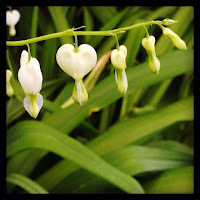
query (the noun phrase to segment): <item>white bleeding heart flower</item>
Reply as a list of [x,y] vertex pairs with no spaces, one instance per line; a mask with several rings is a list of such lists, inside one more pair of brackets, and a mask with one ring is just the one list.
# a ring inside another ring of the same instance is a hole
[[29,114],[34,118],[36,118],[43,104],[43,98],[39,93],[42,87],[42,79],[43,81],[42,73],[40,67],[40,65],[37,59],[31,57],[29,62],[29,55],[27,51],[23,50],[21,55],[20,62],[20,68],[18,72],[18,78],[21,85],[26,95],[23,102],[24,106],[24,107]]
[[6,23],[9,27],[9,33],[11,36],[15,36],[16,35],[16,31],[15,26],[18,22],[20,18],[20,14],[18,10],[14,9],[14,10],[9,11],[11,10],[6,11]]
[[142,45],[145,49],[148,55],[149,60],[148,67],[151,72],[155,74],[158,74],[160,70],[160,62],[157,57],[156,55],[155,48],[155,37],[153,36],[148,36],[145,38],[143,38],[142,43]]
[[70,44],[66,44],[61,46],[58,50],[56,54],[56,59],[58,64],[63,71],[69,75],[75,80],[75,84],[74,89],[72,95],[73,100],[81,105],[82,105],[87,101],[88,97],[88,95],[82,81],[83,77],[87,74],[95,67],[97,60],[97,55],[95,49],[91,46],[87,44],[83,44],[78,47],[77,52],[75,51],[75,47]]
[[175,46],[179,49],[184,50],[188,49],[187,48],[187,47],[184,41],[175,33],[170,29],[168,28],[162,27],[163,33],[165,35],[169,38],[174,45]]
[[118,90],[123,96],[127,91],[128,87],[128,83],[126,74],[125,70],[127,66],[126,65],[127,48],[123,45],[122,45],[118,48],[120,49],[114,49],[111,54],[111,62],[112,64],[115,69],[115,78],[117,85]]
[[9,97],[13,96],[14,92],[14,91],[11,85],[10,81],[12,76],[12,72],[11,71],[7,69],[6,72],[6,93]]

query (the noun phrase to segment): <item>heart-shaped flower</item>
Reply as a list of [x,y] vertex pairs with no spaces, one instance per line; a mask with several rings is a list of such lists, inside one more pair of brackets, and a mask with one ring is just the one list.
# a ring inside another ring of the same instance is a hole
[[58,64],[62,70],[72,77],[75,81],[75,86],[72,95],[73,100],[81,105],[82,105],[87,101],[88,97],[88,95],[82,81],[83,77],[87,74],[95,67],[97,60],[97,55],[95,49],[91,46],[87,44],[83,44],[78,47],[77,52],[75,50],[74,46],[70,44],[66,44],[61,46],[58,50],[56,54],[56,59]]
[[127,48],[123,45],[122,45],[118,48],[120,49],[114,49],[111,54],[111,62],[113,66],[115,69],[115,78],[117,85],[118,91],[123,95],[127,92],[128,84],[127,78],[125,70],[127,66],[126,65]]
[[20,68],[18,72],[18,78],[21,85],[26,95],[23,102],[25,108],[28,113],[34,118],[36,118],[43,104],[43,98],[39,93],[41,89],[42,85],[42,80],[43,80],[39,62],[36,58],[31,57],[29,62],[29,56],[27,51],[23,50],[21,55],[20,62]]
[[149,61],[148,67],[151,72],[155,74],[158,74],[160,69],[160,62],[156,56],[155,47],[155,37],[153,36],[148,36],[145,38],[143,38],[142,43],[142,45],[145,49],[148,55]]
[[15,10],[7,11],[6,12],[6,23],[9,27],[9,33],[11,36],[15,36],[16,35],[16,31],[15,26],[18,22],[20,18],[20,14],[18,10],[14,9]]

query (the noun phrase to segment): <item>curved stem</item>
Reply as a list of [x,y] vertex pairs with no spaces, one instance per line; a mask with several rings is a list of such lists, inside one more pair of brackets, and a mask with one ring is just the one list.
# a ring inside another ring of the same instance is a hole
[[[22,46],[28,44],[37,42],[50,39],[67,36],[74,36],[74,29],[68,29],[68,30],[56,33],[46,35],[37,37],[35,38],[19,41],[6,41],[6,45],[9,46]],[[129,30],[143,26],[151,25],[152,24],[160,25],[164,22],[160,21],[148,21],[150,22],[140,23],[126,27],[116,29],[112,30],[104,31],[75,31],[76,33],[76,35],[87,35],[112,36],[114,32],[115,33],[121,32]]]

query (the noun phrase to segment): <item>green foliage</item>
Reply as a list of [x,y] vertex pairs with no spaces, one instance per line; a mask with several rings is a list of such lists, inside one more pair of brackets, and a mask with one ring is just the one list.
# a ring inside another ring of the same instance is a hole
[[[92,6],[77,7],[73,6],[25,7],[12,7],[19,10],[22,16],[16,27],[17,33],[15,37],[6,36],[8,41],[23,40],[65,30],[74,27],[86,26],[82,31],[105,31],[129,26],[138,23],[169,18],[179,22],[168,26],[186,42],[187,50],[183,51],[176,49],[173,45],[162,33],[161,29],[156,25],[146,27],[150,34],[155,36],[156,40],[155,50],[161,66],[159,75],[154,75],[148,69],[148,57],[141,43],[146,34],[145,29],[141,27],[118,34],[119,44],[127,46],[126,70],[128,81],[128,90],[126,96],[120,96],[115,81],[113,67],[107,57],[109,53],[116,45],[116,39],[112,36],[98,36],[88,35],[78,36],[78,43],[89,44],[95,48],[102,68],[99,72],[84,78],[89,89],[89,100],[82,106],[75,104],[71,98],[74,81],[58,67],[55,57],[57,51],[60,46],[67,43],[74,44],[74,37],[67,36],[30,44],[32,57],[36,57],[40,63],[43,76],[43,84],[41,92],[44,99],[44,104],[37,119],[33,120],[24,109],[23,102],[25,95],[17,78],[19,67],[20,54],[23,49],[27,50],[27,46],[19,47],[7,47],[7,64],[15,76],[10,80],[16,94],[11,98],[7,98],[7,180],[7,193],[112,193],[193,193],[193,77],[193,7],[166,7],[160,7],[138,6],[132,7],[102,6],[98,7]],[[64,110],[60,106],[67,100],[69,104]]]

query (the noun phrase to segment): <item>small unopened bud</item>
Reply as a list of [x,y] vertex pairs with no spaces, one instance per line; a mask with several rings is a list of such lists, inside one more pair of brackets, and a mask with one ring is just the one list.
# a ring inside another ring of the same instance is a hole
[[162,20],[162,24],[167,26],[175,23],[177,22],[179,22],[171,19],[165,18],[167,19]]
[[120,49],[114,49],[111,54],[111,62],[113,66],[115,69],[115,78],[117,86],[119,92],[123,95],[127,92],[128,84],[126,73],[125,71],[126,67],[126,62],[127,50],[125,46],[123,45],[122,45],[118,48]]
[[151,72],[155,74],[158,74],[160,69],[160,62],[156,56],[155,47],[155,37],[153,36],[148,36],[148,37],[143,39],[142,41],[142,45],[145,49],[148,55],[149,63],[148,62],[148,67]]
[[12,72],[11,71],[7,69],[6,72],[6,92],[7,96],[11,97],[12,95],[13,97],[14,91],[11,85],[10,81],[12,76]]
[[178,35],[168,28],[163,27],[162,30],[163,30],[163,34],[167,36],[178,49],[185,50],[187,49],[185,42],[181,39]]

